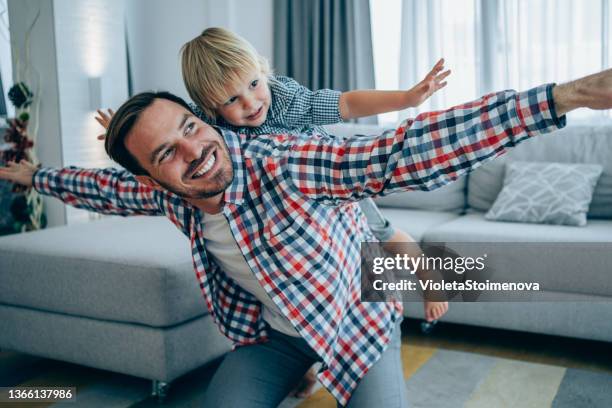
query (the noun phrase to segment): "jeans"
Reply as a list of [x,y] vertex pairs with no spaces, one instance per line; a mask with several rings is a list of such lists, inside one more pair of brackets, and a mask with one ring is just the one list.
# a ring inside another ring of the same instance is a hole
[[359,205],[366,218],[371,231],[380,242],[387,242],[395,234],[395,230],[384,216],[373,200],[370,198],[366,198],[366,199],[359,201]]
[[[204,399],[204,407],[218,407],[247,408],[276,407],[298,383],[312,364],[321,360],[302,338],[289,336],[269,328],[269,342],[243,346],[227,354],[212,379]],[[387,349],[361,380],[357,388],[353,393],[347,407],[381,407],[390,408],[407,406],[405,386],[400,353],[401,341],[401,331],[398,322],[392,334],[392,338]]]

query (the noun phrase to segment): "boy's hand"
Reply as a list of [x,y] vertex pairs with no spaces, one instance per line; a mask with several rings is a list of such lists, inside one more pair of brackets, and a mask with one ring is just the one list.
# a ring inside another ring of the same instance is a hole
[[425,299],[424,303],[425,319],[429,322],[440,319],[448,310],[448,302],[440,302],[426,301]]
[[[103,111],[99,109],[98,108],[97,112],[99,116],[95,117],[96,121],[107,130],[110,123],[111,119],[115,112],[111,109],[107,109],[108,114],[107,114]],[[105,133],[104,133],[97,136],[98,141],[99,140],[104,140],[106,135]]]
[[447,85],[446,78],[450,75],[451,71],[449,70],[444,71],[444,60],[442,57],[435,65],[422,81],[406,92],[406,105],[409,107],[416,107],[420,105],[434,93]]
[[22,160],[18,163],[11,161],[8,162],[6,167],[0,167],[0,179],[8,180],[8,181],[28,187],[28,188],[32,186],[32,178],[38,167],[24,160]]

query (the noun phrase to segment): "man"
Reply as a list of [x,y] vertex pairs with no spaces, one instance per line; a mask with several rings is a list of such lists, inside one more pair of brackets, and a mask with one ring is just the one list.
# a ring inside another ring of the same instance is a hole
[[366,303],[360,301],[359,244],[373,239],[360,212],[341,204],[366,197],[413,189],[430,190],[450,182],[499,155],[520,142],[564,126],[566,112],[580,107],[612,109],[612,69],[562,85],[544,85],[522,93],[503,91],[443,112],[426,113],[404,123],[394,132],[375,137],[333,138],[304,138],[288,135],[269,135],[251,139],[208,126],[194,116],[185,102],[167,93],[135,95],[117,111],[107,132],[106,149],[110,156],[133,174],[115,169],[94,170],[37,168],[23,161],[0,170],[0,177],[31,187],[81,208],[112,214],[164,214],[191,240],[194,268],[209,309],[220,330],[237,345],[219,367],[206,394],[205,406],[277,406],[315,360],[324,363],[317,377],[342,406],[404,406],[406,400],[399,353],[402,310],[400,303]]

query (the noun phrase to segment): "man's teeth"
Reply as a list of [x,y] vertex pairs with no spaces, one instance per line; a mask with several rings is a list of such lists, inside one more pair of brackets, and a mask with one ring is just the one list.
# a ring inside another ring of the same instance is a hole
[[196,178],[201,176],[207,172],[212,168],[215,163],[215,156],[213,153],[210,158],[206,162],[200,170],[195,173],[192,177],[192,178]]

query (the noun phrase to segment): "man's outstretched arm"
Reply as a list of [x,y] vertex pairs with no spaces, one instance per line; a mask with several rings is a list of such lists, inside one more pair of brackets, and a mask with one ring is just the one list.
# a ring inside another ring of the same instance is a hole
[[544,85],[525,92],[505,91],[487,95],[478,100],[443,111],[425,113],[403,123],[396,131],[373,137],[356,137],[331,141],[299,140],[292,148],[288,163],[292,178],[297,188],[308,196],[331,203],[408,190],[434,190],[464,175],[523,141],[535,136],[553,131],[563,126],[566,118],[561,115],[578,108],[607,109],[612,108],[612,69],[562,85]]
[[40,169],[25,161],[18,163],[10,163],[5,167],[0,167],[0,178],[29,187],[34,187],[40,193],[53,196],[72,206],[104,214],[119,215],[162,215],[154,190],[137,182],[129,172],[113,168],[101,169],[83,169],[72,167],[57,169],[44,168]]

